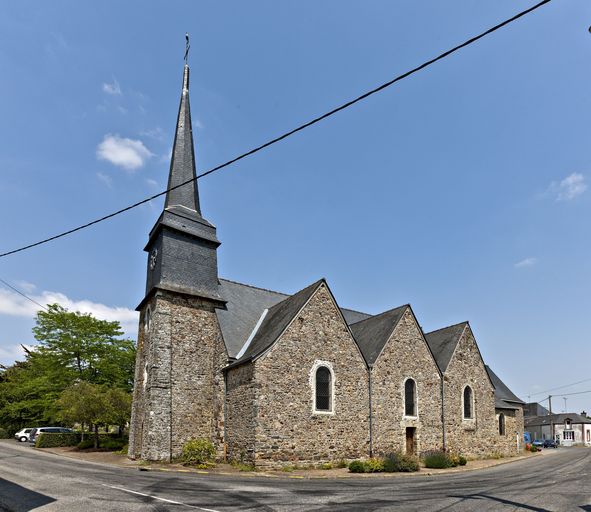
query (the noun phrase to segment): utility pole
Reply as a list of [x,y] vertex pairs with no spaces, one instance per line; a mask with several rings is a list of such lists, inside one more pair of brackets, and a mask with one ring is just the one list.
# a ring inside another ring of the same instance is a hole
[[567,397],[563,397],[564,403],[564,411],[566,414],[567,410]]
[[552,395],[550,395],[548,396],[549,406],[549,413],[552,414],[552,403],[551,401]]

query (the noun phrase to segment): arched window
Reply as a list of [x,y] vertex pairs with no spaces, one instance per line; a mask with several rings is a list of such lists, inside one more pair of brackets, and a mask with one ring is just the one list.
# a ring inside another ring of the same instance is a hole
[[331,380],[332,376],[330,371],[326,366],[321,366],[316,370],[315,383],[315,410],[320,411],[331,411],[332,406],[332,402],[331,389],[332,391]]
[[404,398],[405,406],[405,416],[417,416],[416,397],[416,382],[412,379],[408,378],[405,382],[405,394]]
[[463,415],[464,419],[469,419],[473,418],[473,394],[472,390],[470,386],[465,386],[463,394]]
[[499,435],[505,436],[505,417],[503,413],[502,413],[500,414],[499,415],[498,421]]

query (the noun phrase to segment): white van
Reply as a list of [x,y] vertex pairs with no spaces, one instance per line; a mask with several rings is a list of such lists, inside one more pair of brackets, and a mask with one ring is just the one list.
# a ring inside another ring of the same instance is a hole
[[21,442],[25,442],[29,440],[29,436],[30,432],[34,429],[30,428],[24,428],[19,431],[14,435],[15,439],[16,439]]

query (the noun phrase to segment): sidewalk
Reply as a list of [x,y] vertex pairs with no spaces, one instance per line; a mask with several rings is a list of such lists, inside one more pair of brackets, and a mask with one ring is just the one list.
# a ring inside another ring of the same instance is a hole
[[229,464],[221,463],[212,468],[204,469],[198,469],[187,467],[177,463],[151,463],[143,461],[135,461],[128,459],[126,455],[110,452],[102,452],[80,451],[71,447],[62,447],[58,448],[51,448],[37,449],[40,451],[74,459],[126,468],[134,468],[141,471],[154,471],[239,476],[248,477],[283,478],[300,479],[332,479],[355,478],[392,478],[414,476],[434,476],[444,474],[461,473],[489,468],[500,465],[523,460],[527,458],[551,456],[561,450],[545,450],[536,454],[527,452],[522,455],[498,459],[470,460],[467,465],[444,469],[430,469],[422,467],[418,472],[410,473],[375,473],[369,474],[350,473],[347,468],[337,468],[328,470],[316,469],[298,469],[290,471],[275,470],[255,471],[241,471],[237,468]]

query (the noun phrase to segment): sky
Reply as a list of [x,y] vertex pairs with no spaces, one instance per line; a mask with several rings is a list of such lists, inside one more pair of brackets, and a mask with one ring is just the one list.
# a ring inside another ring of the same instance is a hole
[[[486,362],[523,400],[542,400],[552,388],[554,411],[564,410],[563,394],[590,390],[591,274],[591,168],[589,132],[591,61],[591,3],[581,0],[555,1],[454,55],[327,120],[199,182],[202,212],[219,229],[219,276],[290,294],[325,276],[340,305],[374,314],[410,302],[425,332],[469,319]],[[185,31],[191,34],[191,103],[198,172],[203,172],[441,53],[533,4],[520,0],[489,2],[315,1],[283,2],[264,1],[84,2],[23,1],[0,4],[0,252],[11,250],[93,219],[165,189],[181,85]],[[142,250],[163,203],[156,201],[61,240],[0,259],[0,277],[43,304],[53,302],[120,323],[130,337],[137,333],[137,305],[143,297],[147,256]],[[37,307],[9,289],[0,287],[0,363],[9,364],[23,355],[19,344],[33,345],[32,328]],[[566,397],[568,411],[591,411],[590,393]]]

